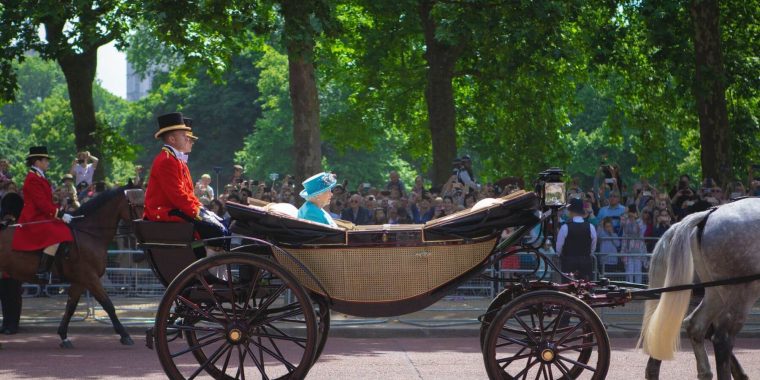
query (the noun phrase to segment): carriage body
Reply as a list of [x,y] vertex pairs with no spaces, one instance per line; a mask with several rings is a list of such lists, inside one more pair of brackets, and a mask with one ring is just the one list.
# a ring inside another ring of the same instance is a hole
[[[154,328],[149,331],[148,344],[155,344],[163,367],[170,378],[193,378],[204,371],[213,378],[238,378],[226,371],[232,350],[245,346],[250,358],[260,357],[253,370],[265,378],[303,378],[318,358],[328,336],[330,310],[362,317],[394,316],[422,310],[448,294],[505,255],[506,244],[514,244],[536,224],[547,221],[543,196],[533,192],[519,192],[422,225],[355,226],[341,221],[338,229],[285,215],[266,204],[256,205],[227,204],[233,220],[230,252],[203,258],[203,241],[192,241],[192,224],[137,222],[135,232],[159,279],[168,287],[159,308]],[[535,280],[518,282],[498,295],[482,318],[481,341],[489,377],[500,378],[522,377],[519,367],[546,374],[544,367],[556,362],[555,378],[575,378],[584,371],[594,379],[604,378],[609,361],[609,341],[600,319],[579,295],[592,295],[589,284],[579,283],[560,285]],[[176,356],[190,352],[201,366],[191,373],[185,373]],[[577,355],[567,367],[559,365],[560,349],[572,350]],[[203,340],[220,334],[221,346],[206,353]],[[512,341],[531,348],[529,356],[519,347],[500,353]],[[503,229],[515,226],[515,232],[499,244]],[[507,369],[499,355],[514,359],[513,369]],[[184,346],[172,348],[180,336],[185,338]],[[213,364],[226,354],[224,366]],[[241,350],[239,369],[247,355]],[[524,325],[523,320],[533,321],[533,327]],[[539,367],[533,368],[537,360],[545,362]],[[269,373],[279,365],[281,372]]]

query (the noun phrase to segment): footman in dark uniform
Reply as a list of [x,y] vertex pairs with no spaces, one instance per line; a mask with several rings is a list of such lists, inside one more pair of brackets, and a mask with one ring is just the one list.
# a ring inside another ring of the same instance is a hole
[[584,220],[585,211],[583,205],[583,201],[579,199],[572,199],[568,210],[571,217],[559,230],[557,240],[557,251],[560,256],[561,266],[561,270],[565,273],[574,273],[578,279],[593,280],[593,262],[592,253],[596,245],[597,237],[595,228],[588,222]]

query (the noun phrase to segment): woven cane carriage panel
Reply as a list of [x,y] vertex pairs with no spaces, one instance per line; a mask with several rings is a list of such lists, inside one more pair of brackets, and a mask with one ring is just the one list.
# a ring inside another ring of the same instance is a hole
[[[413,247],[382,247],[360,248],[318,249],[291,249],[287,251],[304,264],[320,281],[332,298],[348,301],[361,302],[384,302],[402,300],[426,293],[460,276],[480,263],[488,256],[495,244],[495,239],[469,244],[439,245],[428,245]],[[317,293],[323,293],[309,276],[297,265],[280,253],[274,256],[306,286]]]

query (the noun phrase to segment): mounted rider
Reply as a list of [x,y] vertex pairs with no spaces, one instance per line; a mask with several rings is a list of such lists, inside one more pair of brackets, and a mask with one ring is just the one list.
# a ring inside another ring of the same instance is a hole
[[[187,163],[188,156],[197,137],[193,135],[189,119],[184,118],[181,113],[176,112],[158,116],[158,131],[153,135],[157,139],[161,139],[164,144],[161,151],[155,158],[152,165],[145,197],[144,218],[151,221],[162,222],[192,222],[198,238],[204,239],[224,236],[228,234],[226,229],[221,223],[221,218],[203,207],[200,202],[194,194],[194,186]],[[212,241],[207,244],[213,247],[222,247],[222,241]],[[211,248],[209,253],[219,249]]]
[[11,249],[18,251],[34,251],[43,250],[36,276],[43,281],[49,273],[55,256],[59,253],[64,254],[73,238],[70,229],[65,225],[71,222],[72,216],[63,212],[53,203],[52,188],[45,175],[50,163],[48,152],[45,146],[30,147],[26,162],[30,169],[25,179],[22,190],[24,201],[24,206],[18,221],[19,226],[15,231]]

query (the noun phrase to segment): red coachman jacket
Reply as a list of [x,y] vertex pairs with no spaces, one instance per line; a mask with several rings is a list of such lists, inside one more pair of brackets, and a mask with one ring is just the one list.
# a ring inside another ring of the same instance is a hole
[[[64,222],[57,218],[58,210],[52,199],[52,189],[47,179],[34,170],[30,170],[25,179],[22,191],[24,202],[24,206],[17,222],[22,225],[15,230],[11,249],[18,251],[35,251],[59,243],[73,241],[70,229]],[[41,221],[51,221],[46,223],[24,224],[31,222],[39,222]]]
[[144,219],[161,222],[183,222],[186,221],[176,216],[170,216],[169,212],[174,209],[178,209],[190,217],[197,218],[200,210],[201,204],[194,194],[194,187],[189,169],[185,163],[175,156],[171,149],[164,147],[154,160],[151,169],[145,198]]

